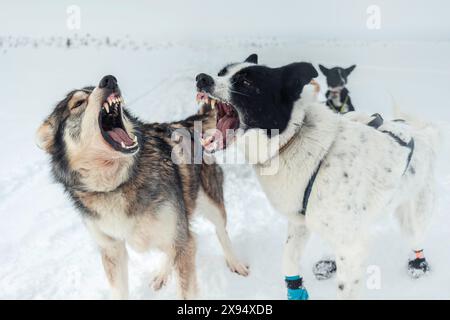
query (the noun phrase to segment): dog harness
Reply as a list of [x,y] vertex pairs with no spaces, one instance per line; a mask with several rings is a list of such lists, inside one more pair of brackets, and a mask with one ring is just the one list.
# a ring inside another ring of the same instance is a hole
[[[329,88],[329,92],[339,93],[339,99],[340,101],[341,94],[344,89],[348,92],[347,93],[344,100],[340,105],[335,105],[332,98],[327,97],[326,103],[329,108],[338,113],[343,114],[348,113],[346,112],[354,111],[354,108],[350,108],[349,104],[348,106],[349,98],[348,91],[344,86],[340,87],[338,87],[331,90]],[[349,107],[347,111],[345,111],[345,106]]]
[[312,189],[314,183],[323,161],[324,160],[321,160],[318,165],[315,171],[311,177],[308,183],[304,193],[302,205],[302,209],[300,210],[300,214],[306,215],[306,212],[308,204],[309,199]]
[[344,109],[347,105],[349,96],[347,95],[344,100],[340,106],[336,106],[332,100],[330,99],[326,101],[329,102],[330,102],[332,106],[332,110],[338,113],[343,114],[347,112],[344,112]]
[[384,120],[380,114],[376,113],[371,116],[374,117],[374,119],[370,121],[367,125],[376,129],[378,129],[384,122]]
[[348,97],[350,96],[347,95],[342,104],[339,108],[339,113],[344,113],[344,109],[347,104],[348,100]]
[[415,143],[413,138],[407,143],[391,132],[386,130],[384,130],[380,132],[382,132],[387,134],[393,138],[400,146],[410,149],[409,156],[408,154],[407,162],[403,175],[405,174],[410,164],[414,150],[415,146]]
[[[391,132],[386,130],[381,130],[380,132],[387,134],[393,138],[400,146],[409,148],[410,152],[408,156],[407,161],[406,167],[403,174],[405,174],[410,164],[414,150],[415,146],[415,142],[413,138],[407,143],[400,138],[398,136]],[[371,116],[375,118],[374,119],[370,121],[367,125],[377,129],[384,123],[384,120],[380,114],[376,113]],[[391,121],[395,122],[405,122],[405,120],[401,119],[396,119]]]
[[[316,169],[310,179],[305,190],[303,198],[302,207],[299,213],[306,216],[306,212],[310,195],[311,195],[312,188],[323,161],[323,158],[319,163]],[[415,146],[415,143],[413,138],[407,143],[400,138],[392,132],[385,130],[379,131],[386,134],[387,134],[391,137],[401,146],[410,149],[409,156],[408,154],[406,166],[403,175],[404,175],[409,167],[413,154]],[[375,114],[371,116],[376,117],[366,125],[373,127],[374,129],[378,129],[382,125],[384,121],[380,114]],[[396,121],[402,121],[401,119]]]

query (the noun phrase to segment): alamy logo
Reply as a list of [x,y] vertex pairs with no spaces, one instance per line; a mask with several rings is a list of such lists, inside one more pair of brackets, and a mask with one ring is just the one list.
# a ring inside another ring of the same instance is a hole
[[66,25],[69,30],[77,30],[81,29],[81,9],[79,6],[75,5],[71,5],[67,7],[66,12],[67,16]]
[[369,30],[377,30],[381,28],[381,10],[379,6],[377,5],[371,5],[367,8],[366,12],[368,16],[366,21],[366,25]]

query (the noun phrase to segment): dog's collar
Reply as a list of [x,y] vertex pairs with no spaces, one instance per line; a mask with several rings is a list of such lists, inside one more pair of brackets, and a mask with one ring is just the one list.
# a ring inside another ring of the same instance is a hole
[[291,138],[283,145],[279,148],[278,155],[278,156],[282,154],[285,150],[289,148],[289,146],[291,146],[293,142],[299,133],[301,129],[301,127],[299,127],[295,132]]
[[257,166],[261,167],[265,167],[267,163],[268,163],[277,156],[279,156],[287,149],[292,145],[295,139],[299,133],[301,129],[301,126],[299,126],[299,128],[295,130],[294,134],[289,139],[286,143],[279,148],[277,154],[271,157],[262,163],[258,164]]

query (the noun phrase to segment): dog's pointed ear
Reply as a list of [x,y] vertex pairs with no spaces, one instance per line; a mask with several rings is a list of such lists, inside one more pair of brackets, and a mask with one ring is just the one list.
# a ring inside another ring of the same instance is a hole
[[347,77],[354,69],[355,69],[356,65],[353,65],[345,69],[345,73]]
[[51,120],[47,118],[44,122],[38,129],[36,133],[36,142],[37,146],[48,153],[50,153],[53,147],[54,143],[54,126]]
[[327,76],[329,71],[329,69],[324,66],[320,64],[319,63],[319,67],[323,75]]
[[282,67],[282,75],[283,83],[282,94],[286,101],[292,102],[298,100],[302,91],[304,86],[310,83],[312,79],[318,76],[318,72],[311,63],[299,62],[300,63],[295,63]]
[[256,64],[258,64],[258,58],[257,54],[251,54],[250,56],[246,58],[244,62]]

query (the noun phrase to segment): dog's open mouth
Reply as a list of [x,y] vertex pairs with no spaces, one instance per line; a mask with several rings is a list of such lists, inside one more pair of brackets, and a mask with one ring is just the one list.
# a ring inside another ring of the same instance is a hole
[[103,104],[99,114],[99,120],[100,130],[105,141],[116,150],[125,153],[134,153],[138,148],[138,142],[137,137],[128,133],[123,123],[123,114],[122,106],[124,101],[122,97],[115,93],[111,93]]
[[211,109],[215,112],[216,122],[216,129],[214,134],[202,140],[202,144],[205,149],[212,152],[226,148],[235,138],[236,131],[240,126],[240,122],[238,114],[232,104],[203,92],[198,92],[196,99],[199,104],[205,104],[211,107]]

